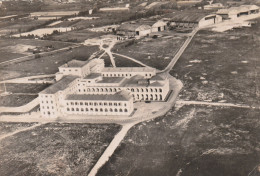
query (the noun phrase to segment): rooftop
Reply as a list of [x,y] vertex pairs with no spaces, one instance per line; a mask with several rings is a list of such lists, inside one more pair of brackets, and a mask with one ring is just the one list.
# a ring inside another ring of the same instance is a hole
[[72,60],[67,63],[61,66],[62,67],[82,67],[88,63],[87,61],[73,60]]
[[186,11],[181,11],[183,12],[170,13],[165,15],[164,18],[168,18],[172,21],[185,22],[198,22],[205,17],[209,15],[209,13],[204,11],[200,12],[196,11],[194,12],[190,11],[192,12]]
[[86,100],[103,101],[127,101],[131,99],[132,97],[129,91],[122,90],[122,91],[116,93],[112,95],[101,95],[85,94],[73,94],[67,95],[66,100]]
[[132,77],[125,82],[125,86],[128,87],[145,87],[149,85],[149,83],[147,79],[144,79],[144,77],[140,75],[136,75]]
[[145,67],[106,67],[101,71],[104,72],[154,72],[155,70],[155,68]]
[[64,90],[68,87],[68,85],[72,82],[77,78],[79,77],[76,76],[64,76],[63,78],[56,83],[53,84],[39,93],[44,94],[54,94],[59,91]]
[[164,73],[157,73],[156,75],[151,78],[151,80],[156,80],[160,81],[161,80],[165,80],[167,77],[168,76]]
[[103,77],[102,80],[101,80],[96,83],[119,83],[126,78],[122,77]]
[[258,6],[254,5],[242,5],[238,7],[231,7],[227,9],[219,9],[217,12],[217,14],[225,14],[232,13],[236,14],[234,13],[239,13],[251,10],[258,10],[259,8]]
[[88,75],[83,79],[94,79],[100,77],[102,75],[99,73],[92,73]]
[[118,30],[125,31],[130,31],[135,32],[137,30],[146,30],[151,29],[151,26],[143,24],[139,24],[135,23],[136,24],[127,23],[125,24],[120,25],[120,28],[119,26]]

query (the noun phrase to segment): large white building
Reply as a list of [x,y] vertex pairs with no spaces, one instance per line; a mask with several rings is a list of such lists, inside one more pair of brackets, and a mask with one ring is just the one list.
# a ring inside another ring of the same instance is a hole
[[124,115],[129,116],[134,110],[134,103],[138,101],[165,101],[169,92],[169,79],[164,73],[156,74],[156,70],[154,68],[140,67],[104,67],[104,61],[101,59],[93,59],[89,61],[81,61],[73,60],[59,67],[59,71],[56,75],[57,82],[39,93],[41,115],[44,117],[57,117],[65,115],[80,115]]
[[238,7],[231,7],[227,9],[221,9],[217,11],[217,14],[221,16],[222,16],[223,19],[236,19],[242,16],[246,16],[248,15],[255,14],[259,13],[259,7],[255,5],[242,5]]

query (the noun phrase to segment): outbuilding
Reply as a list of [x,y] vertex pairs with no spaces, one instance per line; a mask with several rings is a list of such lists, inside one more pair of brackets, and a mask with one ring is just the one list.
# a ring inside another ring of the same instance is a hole
[[137,24],[125,23],[127,24],[122,24],[117,30],[117,35],[128,38],[138,37],[147,36],[151,33],[152,29],[152,27],[148,25]]

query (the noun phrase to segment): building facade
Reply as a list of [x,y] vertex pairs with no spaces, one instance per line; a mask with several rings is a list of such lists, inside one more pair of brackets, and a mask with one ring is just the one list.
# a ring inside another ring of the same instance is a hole
[[140,101],[165,101],[169,92],[169,80],[165,74],[156,74],[156,69],[144,67],[104,67],[104,61],[101,59],[93,59],[87,62],[79,61],[80,62],[74,60],[59,67],[60,72],[57,74],[57,82],[39,93],[41,115],[44,117],[57,117],[67,115],[125,115],[129,116],[134,110],[134,103]]

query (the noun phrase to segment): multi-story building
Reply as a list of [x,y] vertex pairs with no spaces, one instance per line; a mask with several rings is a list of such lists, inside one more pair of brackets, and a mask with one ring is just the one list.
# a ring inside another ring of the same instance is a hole
[[164,73],[156,74],[156,70],[154,68],[140,67],[120,67],[114,68],[108,67],[104,67],[104,61],[101,59],[93,59],[87,62],[73,60],[59,67],[59,73],[57,73],[57,82],[39,93],[41,115],[44,117],[56,117],[66,115],[129,115],[134,111],[134,103],[138,101],[164,101],[169,93],[169,79]]

